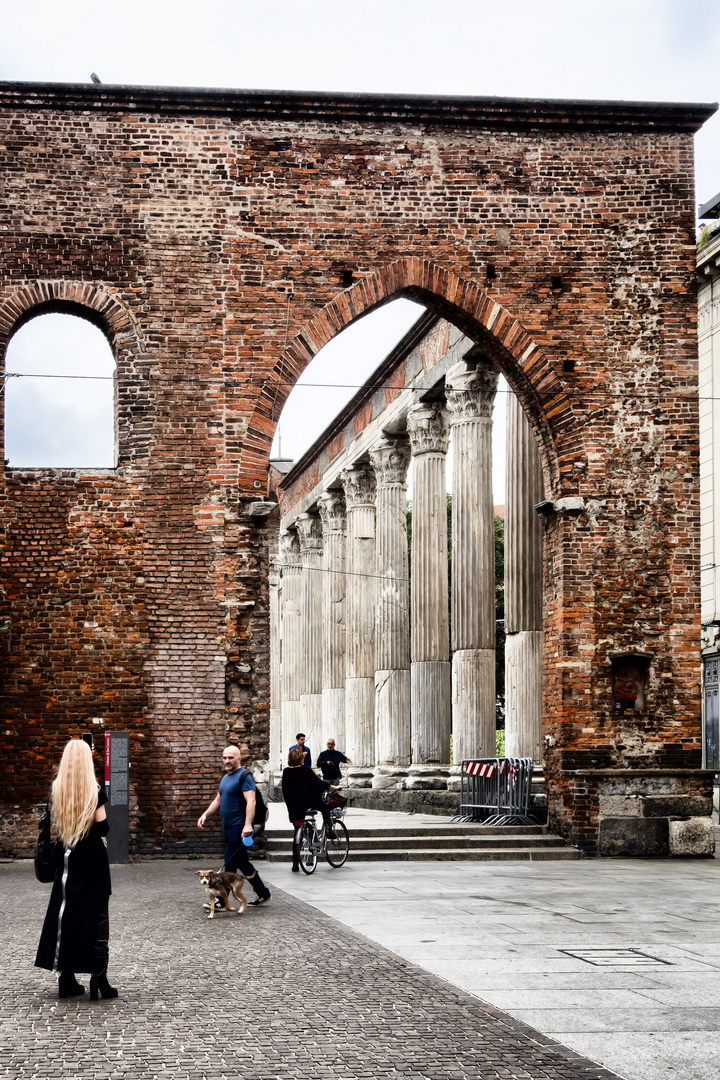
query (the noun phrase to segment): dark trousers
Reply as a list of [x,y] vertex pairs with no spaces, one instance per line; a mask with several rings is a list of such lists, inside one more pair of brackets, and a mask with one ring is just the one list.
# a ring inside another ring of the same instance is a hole
[[225,859],[224,867],[226,872],[238,872],[248,878],[253,889],[260,898],[270,897],[270,892],[249,860],[248,850],[242,842],[242,837],[235,839],[226,838]]

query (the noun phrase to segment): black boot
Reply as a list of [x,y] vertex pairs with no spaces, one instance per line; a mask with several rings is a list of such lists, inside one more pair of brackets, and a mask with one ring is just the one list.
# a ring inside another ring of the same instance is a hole
[[58,997],[62,999],[82,995],[85,991],[85,987],[77,982],[74,973],[61,971],[59,975],[58,990]]
[[107,978],[107,967],[104,970],[91,976],[90,985],[90,1000],[97,1001],[99,995],[103,998],[116,998],[118,995],[118,990],[110,985]]
[[107,970],[109,958],[108,924],[107,913],[103,912],[99,922],[99,935],[96,940],[94,949],[95,965],[90,982],[90,1000],[97,1001],[99,995],[103,998],[114,998],[118,996],[118,990],[110,985],[107,978]]

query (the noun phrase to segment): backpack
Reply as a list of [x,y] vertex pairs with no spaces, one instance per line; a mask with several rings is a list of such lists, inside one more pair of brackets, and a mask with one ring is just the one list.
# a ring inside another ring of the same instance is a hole
[[[260,790],[256,788],[255,795],[256,795],[255,810],[253,821],[253,826],[264,826],[267,820],[268,814],[268,810],[263,796]],[[240,790],[242,793],[242,784],[247,775],[251,775],[249,770],[243,768],[243,775],[240,784]]]

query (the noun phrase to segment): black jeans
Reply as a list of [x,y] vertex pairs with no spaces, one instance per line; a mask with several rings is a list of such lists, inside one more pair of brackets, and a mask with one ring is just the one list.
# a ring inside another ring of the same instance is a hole
[[232,839],[226,837],[225,860],[224,869],[228,872],[239,872],[249,879],[251,885],[257,895],[262,898],[270,897],[270,892],[249,860],[248,850],[242,842],[242,838]]

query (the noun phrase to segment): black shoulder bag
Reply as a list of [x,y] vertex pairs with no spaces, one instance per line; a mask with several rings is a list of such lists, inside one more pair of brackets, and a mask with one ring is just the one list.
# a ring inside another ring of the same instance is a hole
[[43,883],[51,883],[54,879],[54,860],[55,842],[51,842],[50,827],[50,812],[47,803],[46,808],[41,816],[38,828],[38,838],[35,850],[34,861],[34,869],[37,880]]

